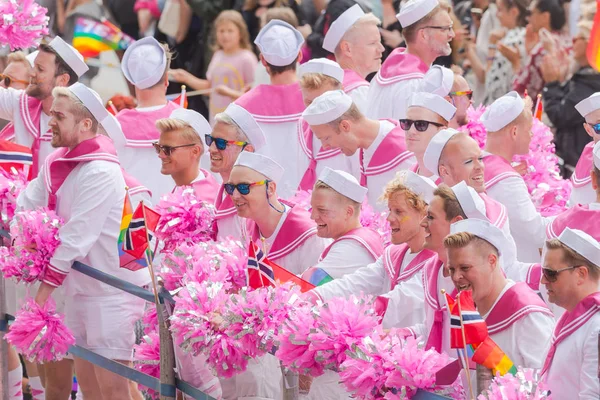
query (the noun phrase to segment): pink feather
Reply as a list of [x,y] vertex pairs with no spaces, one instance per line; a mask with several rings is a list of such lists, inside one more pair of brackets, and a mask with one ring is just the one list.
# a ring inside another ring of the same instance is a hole
[[[158,332],[154,331],[147,334],[143,337],[141,343],[137,345],[134,345],[134,367],[139,371],[156,378],[160,378],[160,338]],[[159,399],[159,393],[152,389],[139,384],[140,391],[141,390],[153,399]]]
[[33,0],[5,0],[0,3],[0,43],[10,46],[11,50],[24,49],[37,46],[44,35],[48,34],[48,24],[47,9],[39,5]]
[[40,306],[30,297],[17,313],[15,321],[11,326],[9,333],[4,338],[31,362],[42,363],[62,360],[66,354],[70,345],[75,344],[75,339],[72,333],[64,324],[64,316],[57,314],[55,301],[50,297],[43,306]]
[[16,200],[20,193],[27,185],[27,175],[22,171],[18,171],[14,168],[10,173],[3,169],[0,169],[0,211],[3,227],[8,230],[10,222],[14,216],[16,205]]
[[493,380],[488,390],[479,396],[477,400],[551,400],[552,396],[548,393],[546,385],[540,380],[534,370],[519,368],[516,376],[509,374],[502,376],[496,376]]

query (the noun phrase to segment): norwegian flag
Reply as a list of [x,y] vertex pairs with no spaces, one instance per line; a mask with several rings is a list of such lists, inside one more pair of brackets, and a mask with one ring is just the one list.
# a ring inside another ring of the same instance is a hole
[[463,333],[461,327],[461,314],[464,327],[464,337],[467,344],[479,345],[487,338],[488,334],[487,326],[484,320],[476,309],[472,296],[471,291],[462,291],[457,294],[457,299],[454,299],[446,293],[446,298],[451,319],[450,324],[450,330],[451,348],[458,348],[462,349],[466,346],[463,340]]
[[284,268],[276,264],[268,259],[260,247],[251,240],[248,250],[247,275],[248,284],[251,288],[255,289],[263,287],[275,286],[276,282],[283,283],[291,281],[300,286],[301,292],[305,292],[314,288],[315,286],[288,271]]
[[149,246],[149,242],[152,238],[152,232],[154,232],[160,218],[160,214],[140,202],[137,208],[133,213],[131,221],[124,236],[123,247],[123,251],[138,259],[144,257],[144,253]]

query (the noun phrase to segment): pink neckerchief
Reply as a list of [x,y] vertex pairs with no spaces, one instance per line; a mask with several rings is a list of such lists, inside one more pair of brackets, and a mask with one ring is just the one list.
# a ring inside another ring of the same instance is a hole
[[299,83],[297,83],[286,85],[259,85],[254,88],[236,100],[235,103],[247,110],[254,118],[258,123],[280,123],[297,121],[301,116],[305,108]]
[[360,184],[366,187],[368,176],[379,175],[396,168],[403,162],[413,157],[413,152],[406,150],[405,137],[405,131],[400,127],[398,122],[390,120],[386,120],[392,123],[395,126],[387,133],[385,137],[378,146],[370,160],[368,165],[364,166],[364,149],[360,149],[360,163],[361,175]]
[[[513,324],[530,313],[539,312],[550,316],[554,316],[542,299],[525,282],[518,282],[504,292],[496,304],[488,314],[485,320],[490,334],[497,334],[509,328]],[[502,302],[502,306],[500,306],[499,302]]]
[[514,177],[523,178],[514,169],[508,161],[501,157],[490,153],[487,153],[484,157],[484,162],[485,166],[484,173],[484,177],[486,189],[489,189],[501,181],[510,177]]
[[414,55],[407,53],[405,48],[401,47],[396,49],[387,57],[378,73],[376,75],[374,80],[381,85],[389,85],[403,80],[418,79],[422,78],[429,69],[429,66],[423,63],[421,59]]
[[393,245],[389,246],[384,250],[383,261],[391,283],[390,290],[393,290],[396,285],[411,278],[413,275],[421,270],[429,259],[435,256],[435,253],[425,249],[421,250],[409,263],[404,270],[401,270],[402,264],[405,256],[410,249],[408,244],[404,243],[399,245]]
[[226,194],[224,197],[224,186],[225,185],[221,184],[218,190],[217,195],[215,199],[215,206],[216,210],[215,217],[215,221],[230,216],[236,215],[237,211],[235,206],[230,196]]
[[158,141],[160,134],[154,123],[159,119],[168,118],[175,109],[180,108],[179,104],[168,100],[166,105],[153,111],[146,112],[135,109],[123,109],[115,116],[121,125],[123,133],[126,143],[126,147],[133,148],[152,148],[152,143]]
[[495,226],[501,229],[505,224],[508,220],[507,210],[505,206],[484,193],[478,193],[483,200],[486,208],[486,216],[491,223]]
[[343,85],[342,85],[345,93],[349,94],[358,87],[369,86],[369,82],[359,75],[356,71],[349,69],[344,69]]
[[592,170],[594,165],[593,162],[593,152],[594,142],[590,142],[585,146],[577,163],[575,170],[571,176],[571,180],[573,187],[578,188],[585,186],[591,183],[591,178],[590,173]]
[[127,186],[129,195],[132,196],[146,192],[151,198],[152,194],[151,191],[140,183],[137,179],[128,173],[122,168],[123,179],[124,178],[126,186]]
[[[304,209],[297,206],[293,203],[279,199],[279,202],[290,208],[281,227],[271,247],[268,252],[268,256],[270,260],[274,261],[289,254],[301,245],[308,239],[316,234],[317,230],[315,224],[310,218],[310,213]],[[251,239],[256,243],[260,243],[261,237],[258,225],[254,225],[251,230]]]
[[544,375],[549,369],[553,360],[557,347],[561,342],[575,332],[595,315],[600,311],[600,292],[595,292],[585,298],[577,305],[573,311],[566,311],[559,320],[556,325],[552,336],[549,350],[542,369],[541,375]]
[[298,188],[300,190],[312,190],[317,178],[316,170],[318,161],[330,158],[342,154],[340,149],[331,149],[325,150],[322,146],[316,156],[313,152],[313,133],[308,124],[302,118],[298,122],[298,139],[300,147],[309,159],[309,165],[302,178]]
[[578,205],[566,210],[558,215],[552,222],[547,225],[546,234],[548,240],[559,237],[566,227],[573,229],[579,229],[589,234],[597,240],[600,240],[600,226],[598,223],[598,219],[600,216],[600,210],[590,209],[588,205]]
[[57,199],[56,194],[64,182],[67,177],[79,164],[96,160],[103,160],[120,164],[112,140],[106,136],[102,135],[98,135],[93,138],[84,141],[80,143],[71,151],[67,148],[59,148],[48,156],[45,162],[45,167],[44,182],[49,194],[48,203],[48,207],[53,211],[56,207],[56,203]]
[[337,243],[343,240],[354,240],[363,246],[370,254],[375,259],[379,258],[383,252],[383,246],[381,236],[378,232],[370,228],[360,227],[351,230],[328,245],[320,255],[319,262],[326,258],[327,255],[333,246]]
[[[29,96],[23,91],[20,96],[19,101],[19,111],[25,127],[32,137],[33,141],[31,148],[33,159],[31,170],[31,179],[37,177],[39,170],[38,171],[40,145],[42,140],[48,140],[48,137],[43,135],[40,131],[41,115],[43,111],[41,101],[35,98]],[[13,138],[14,136],[14,126],[13,128]]]

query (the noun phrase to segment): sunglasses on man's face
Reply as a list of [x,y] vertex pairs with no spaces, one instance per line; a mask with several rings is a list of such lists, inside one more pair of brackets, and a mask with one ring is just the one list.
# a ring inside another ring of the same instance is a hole
[[548,268],[543,267],[542,269],[542,273],[545,279],[550,282],[556,282],[558,278],[558,276],[561,272],[581,267],[579,266],[570,266],[572,267],[568,267],[561,269],[555,270]]
[[403,130],[408,131],[414,123],[415,129],[419,132],[423,132],[427,130],[430,124],[431,124],[437,127],[442,127],[445,125],[434,122],[422,120],[399,119],[400,125]]
[[194,143],[176,146],[165,146],[161,145],[156,142],[152,144],[157,154],[161,154],[161,150],[167,157],[170,156],[175,149],[194,146],[199,144]]
[[594,124],[586,122],[586,124],[587,124],[594,130],[595,134],[600,134],[600,123]]
[[462,91],[450,92],[449,95],[452,96],[467,96],[469,100],[472,100],[473,92],[472,90],[467,90],[469,91]]
[[236,145],[242,147],[242,150],[248,143],[249,142],[239,141],[230,141],[225,139],[219,138],[215,138],[211,135],[205,134],[205,142],[208,147],[210,147],[213,142],[214,142],[217,149],[220,150],[225,150],[228,144],[229,145]]
[[1,74],[0,75],[0,81],[3,81],[5,86],[8,88],[8,86],[9,88],[14,81],[16,83],[29,84],[29,81],[27,81],[15,79],[7,75]]
[[234,184],[228,183],[224,184],[224,189],[228,195],[233,195],[236,188],[241,195],[248,195],[250,191],[251,187],[255,186],[264,185],[268,184],[269,180],[266,179],[261,181],[252,183],[244,183]]

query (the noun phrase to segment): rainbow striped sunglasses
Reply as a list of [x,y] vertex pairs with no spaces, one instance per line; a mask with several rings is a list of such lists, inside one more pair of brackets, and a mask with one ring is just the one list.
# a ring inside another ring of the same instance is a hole
[[467,90],[469,91],[462,91],[450,92],[449,95],[452,96],[467,96],[469,100],[471,100],[473,95],[473,91],[471,90]]
[[239,141],[230,141],[225,139],[219,138],[215,138],[209,134],[205,134],[205,142],[208,147],[210,147],[213,142],[214,142],[218,150],[225,150],[228,144],[229,145],[236,145],[242,147],[242,150],[248,143],[249,142]]
[[266,185],[270,180],[266,179],[261,181],[252,183],[244,183],[234,184],[228,183],[224,184],[224,189],[229,195],[233,195],[236,188],[241,195],[248,195],[251,187],[255,186]]

